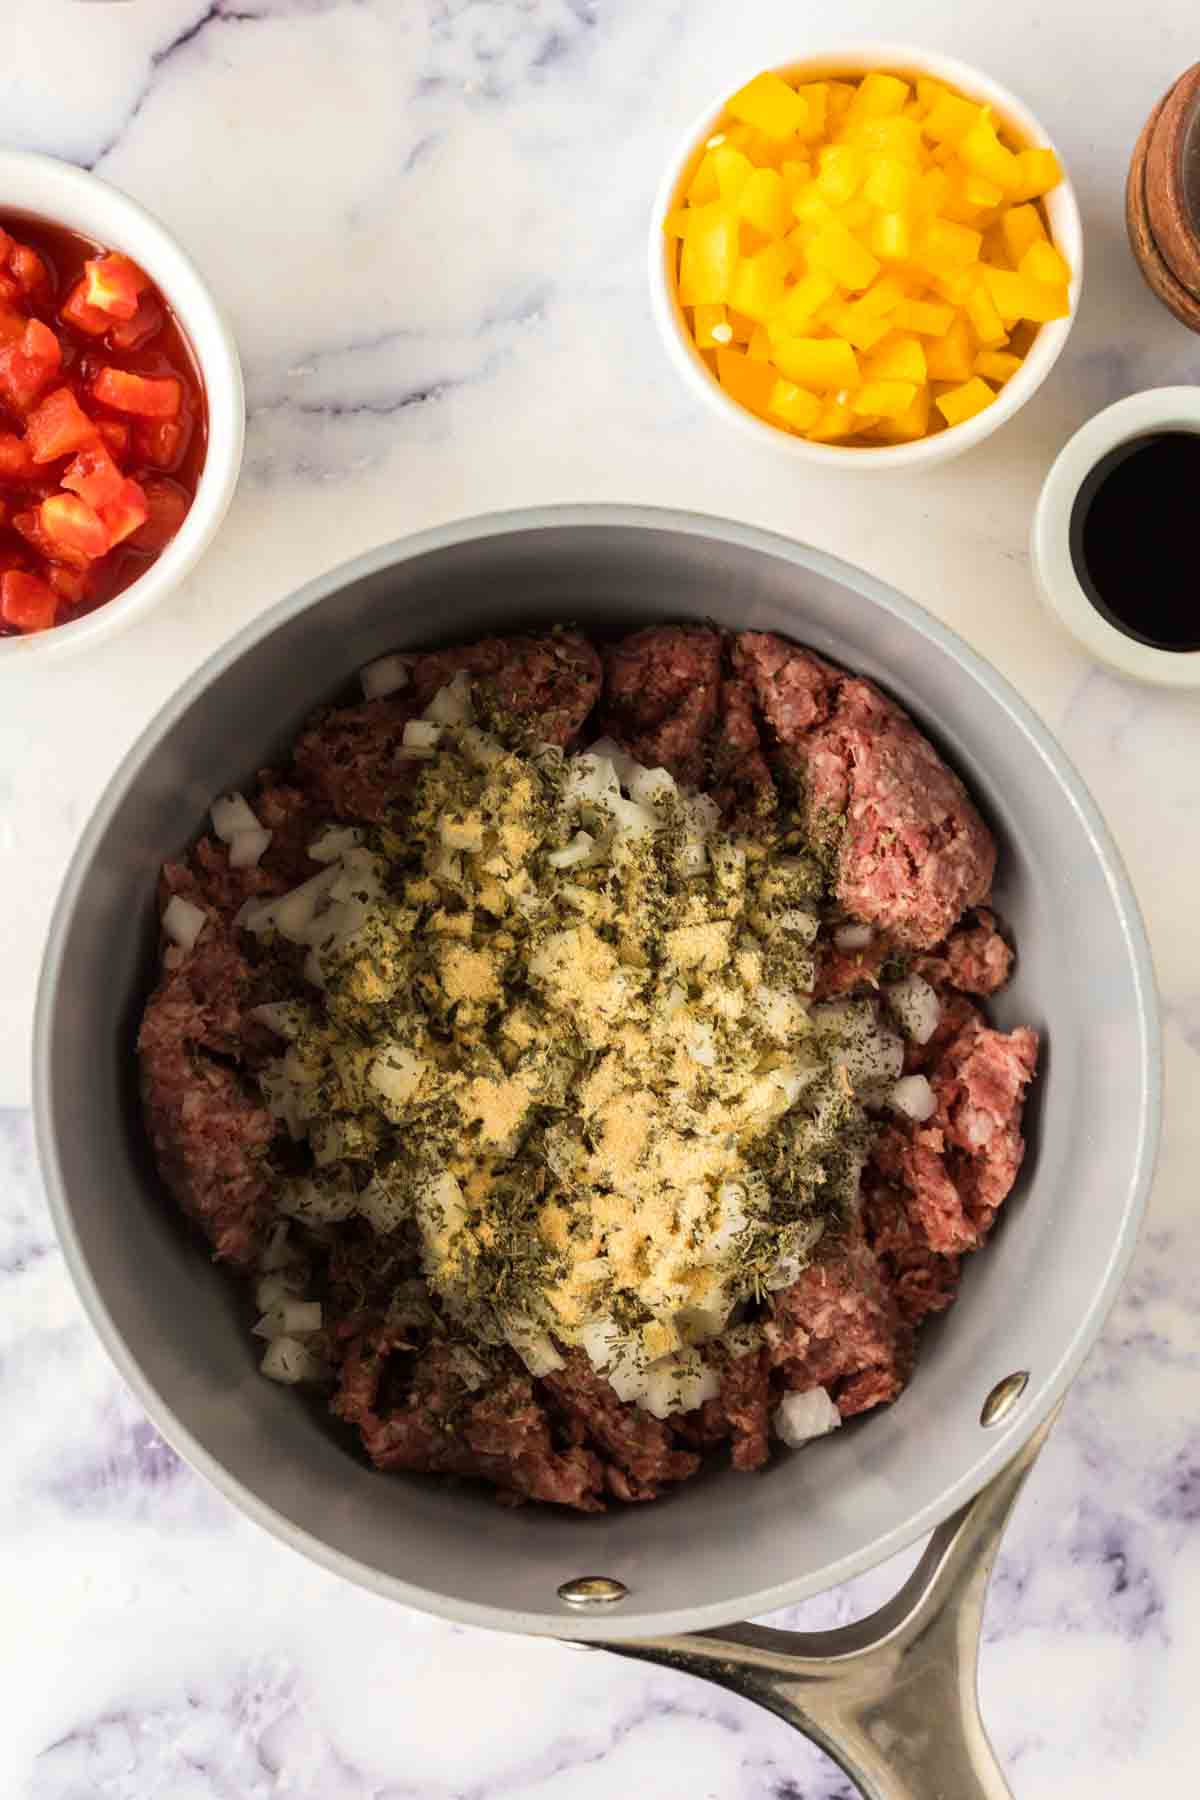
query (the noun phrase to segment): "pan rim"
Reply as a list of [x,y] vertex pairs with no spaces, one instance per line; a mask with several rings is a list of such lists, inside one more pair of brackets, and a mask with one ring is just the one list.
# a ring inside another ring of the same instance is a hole
[[[521,1634],[603,1642],[712,1628],[802,1602],[871,1569],[924,1536],[983,1489],[1056,1406],[1099,1334],[1131,1262],[1155,1172],[1162,1103],[1161,1029],[1152,960],[1141,911],[1116,843],[1083,780],[1055,738],[1003,675],[932,614],[872,574],[834,555],[755,526],[679,509],[613,504],[571,504],[514,509],[457,519],[375,547],[328,569],[273,605],[213,652],[164,704],[126,753],[76,846],[52,914],[35,1003],[33,1086],[36,1143],[52,1218],[73,1283],[111,1361],[162,1436],[241,1513],[293,1550],[358,1587],[456,1623]],[[1105,879],[1128,958],[1137,1005],[1140,1085],[1133,1176],[1103,1277],[1056,1362],[1038,1379],[1011,1426],[981,1435],[981,1452],[927,1503],[863,1546],[808,1575],[781,1579],[748,1592],[734,1605],[722,1600],[657,1612],[602,1617],[516,1611],[440,1593],[382,1572],[291,1522],[211,1453],[167,1402],[122,1336],[82,1249],[60,1164],[52,1121],[50,1068],[59,974],[65,943],[98,847],[145,761],[179,720],[233,663],[291,619],[320,604],[348,583],[467,541],[575,527],[674,532],[754,550],[850,585],[948,655],[1002,708],[1010,727],[1024,736],[1076,813]]]

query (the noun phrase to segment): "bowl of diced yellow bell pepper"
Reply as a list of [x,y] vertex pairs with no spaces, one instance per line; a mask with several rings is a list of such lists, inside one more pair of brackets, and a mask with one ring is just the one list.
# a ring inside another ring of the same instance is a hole
[[652,220],[650,270],[657,320],[676,365],[691,385],[728,420],[810,462],[876,468],[942,460],[972,447],[1020,409],[1050,372],[1073,323],[1082,276],[1082,228],[1075,195],[1050,138],[1022,103],[984,75],[952,59],[903,46],[870,44],[831,50],[745,81],[691,127],[662,184]]

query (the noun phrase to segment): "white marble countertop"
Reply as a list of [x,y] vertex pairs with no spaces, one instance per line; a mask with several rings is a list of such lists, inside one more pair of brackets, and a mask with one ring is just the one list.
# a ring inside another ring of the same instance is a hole
[[[1086,664],[1040,612],[1029,579],[1026,530],[1040,479],[1070,430],[1103,404],[1138,388],[1200,377],[1200,344],[1159,309],[1137,278],[1123,238],[1122,185],[1129,148],[1151,104],[1198,51],[1191,0],[1132,7],[1109,0],[1015,0],[1001,11],[940,0],[848,0],[802,9],[780,0],[305,0],[136,0],[126,3],[9,7],[0,89],[3,138],[91,165],[158,212],[194,254],[232,315],[246,366],[250,419],[243,483],[219,542],[176,601],[102,653],[0,687],[0,986],[7,1008],[0,1057],[0,1268],[0,1693],[0,1793],[43,1800],[436,1800],[617,1793],[828,1800],[849,1792],[833,1768],[768,1717],[698,1684],[536,1642],[506,1642],[386,1607],[303,1564],[245,1523],[177,1462],[124,1394],[81,1316],[50,1233],[31,1148],[26,1061],[36,953],[64,860],[121,753],[179,680],[231,631],[312,573],[376,542],[461,513],[553,500],[640,500],[724,513],[803,537],[880,573],[959,629],[1023,691],[1068,746],[1117,833],[1147,912],[1165,1001],[1170,1107],[1161,1173],[1135,1272],[1020,1506],[991,1597],[981,1680],[991,1727],[1021,1800],[1182,1792],[1200,1657],[1200,1440],[1194,1423],[1200,1221],[1191,1200],[1200,1145],[1200,991],[1193,924],[1200,859],[1200,705],[1122,684]],[[975,60],[1023,95],[1059,139],[1081,193],[1089,260],[1083,307],[1066,355],[1021,418],[960,462],[914,477],[807,474],[729,435],[679,388],[653,337],[642,274],[646,208],[669,142],[726,76],[852,33],[911,39]],[[806,1621],[842,1620],[896,1584],[894,1567],[803,1609]]]

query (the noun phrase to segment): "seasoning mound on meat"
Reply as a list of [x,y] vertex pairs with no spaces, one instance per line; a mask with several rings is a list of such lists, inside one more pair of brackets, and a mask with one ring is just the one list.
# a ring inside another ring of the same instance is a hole
[[922,1319],[953,1302],[964,1255],[983,1247],[1022,1163],[1021,1113],[1039,1049],[1033,1030],[996,1031],[979,1006],[1008,980],[1014,953],[988,903],[996,850],[961,784],[901,710],[872,685],[770,634],[659,624],[599,649],[569,629],[384,659],[363,677],[368,699],[317,714],[297,741],[292,766],[213,804],[213,831],[163,873],[164,964],[138,1037],[146,1125],[165,1185],[220,1258],[253,1276],[268,1376],[321,1383],[375,1466],[484,1482],[506,1503],[543,1502],[585,1511],[660,1498],[717,1455],[744,1471],[898,1396],[912,1374]]

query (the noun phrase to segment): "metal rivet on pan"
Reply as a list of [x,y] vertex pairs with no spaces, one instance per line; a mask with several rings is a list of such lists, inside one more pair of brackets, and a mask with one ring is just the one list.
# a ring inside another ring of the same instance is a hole
[[624,1583],[616,1579],[602,1576],[582,1576],[563,1582],[557,1589],[558,1596],[565,1604],[577,1608],[590,1608],[608,1606],[625,1598],[629,1590]]
[[983,1427],[995,1426],[1006,1419],[1026,1389],[1029,1379],[1029,1371],[1017,1371],[1004,1378],[995,1385],[987,1397],[981,1410],[980,1422]]

